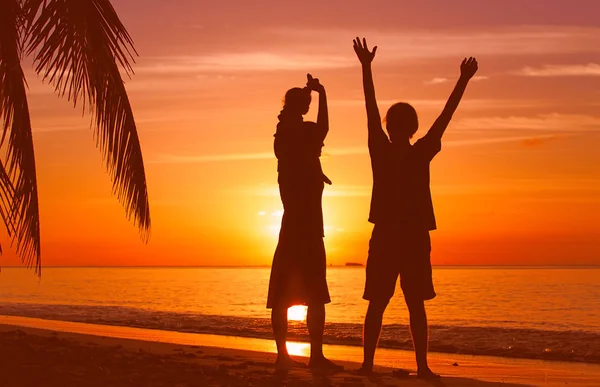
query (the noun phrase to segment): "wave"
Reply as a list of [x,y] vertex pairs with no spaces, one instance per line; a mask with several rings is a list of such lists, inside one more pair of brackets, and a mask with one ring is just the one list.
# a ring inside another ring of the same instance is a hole
[[[595,363],[600,364],[600,333],[574,330],[557,331],[530,329],[491,327],[462,327],[439,325],[431,325],[429,350],[435,352],[462,354]],[[98,324],[176,331],[180,332],[210,334],[268,339],[272,338],[270,319],[231,316],[198,314],[160,311],[114,306],[62,305],[16,303],[0,303],[0,314],[15,316]],[[362,325],[346,323],[327,323],[325,331],[324,343],[331,344],[361,346]],[[379,346],[392,349],[412,350],[412,342],[407,325],[384,325]],[[308,334],[305,323],[290,321],[288,339],[298,341],[308,341]]]

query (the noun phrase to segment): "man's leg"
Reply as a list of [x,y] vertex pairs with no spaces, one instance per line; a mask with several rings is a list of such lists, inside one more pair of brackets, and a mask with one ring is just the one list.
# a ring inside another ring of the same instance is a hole
[[410,318],[410,326],[416,358],[418,372],[429,370],[427,361],[428,339],[428,327],[424,301],[416,299],[407,298],[406,301],[408,307]]
[[405,251],[405,260],[401,266],[401,284],[410,317],[410,327],[416,359],[419,378],[429,379],[440,377],[429,369],[427,360],[428,344],[428,324],[424,301],[432,299],[436,296],[433,284],[430,259],[431,243],[428,231],[408,232],[404,241]]
[[406,298],[406,302],[409,310],[410,320],[410,326],[416,358],[417,366],[417,376],[424,379],[439,378],[439,376],[431,371],[428,366],[427,356],[428,348],[428,325],[424,302],[423,300]]
[[361,369],[361,371],[369,373],[372,372],[374,361],[374,356],[379,339],[382,326],[382,320],[384,312],[388,304],[387,301],[380,302],[372,301],[369,304],[365,319],[363,334],[364,360]]
[[377,347],[381,331],[383,314],[390,300],[394,294],[399,272],[394,259],[395,252],[394,245],[394,231],[388,227],[375,224],[369,244],[369,255],[367,260],[366,271],[365,289],[363,299],[368,300],[369,304],[365,319],[363,334],[364,360],[360,372],[364,374],[372,373],[375,352]]

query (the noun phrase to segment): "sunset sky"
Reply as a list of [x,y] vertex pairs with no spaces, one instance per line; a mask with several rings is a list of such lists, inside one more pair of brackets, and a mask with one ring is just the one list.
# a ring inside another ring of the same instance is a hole
[[[372,181],[366,142],[366,121],[359,64],[352,49],[352,38],[360,36],[379,46],[373,67],[381,114],[395,101],[408,101],[418,109],[421,125],[417,138],[424,134],[440,112],[458,76],[462,57],[476,56],[481,66],[444,138],[443,149],[431,165],[432,191],[439,229],[433,233],[433,264],[600,264],[600,5],[595,1],[479,1],[272,1],[112,0],[135,42],[139,54],[133,78],[126,83],[137,120],[144,155],[153,224],[150,242],[145,245],[113,195],[89,126],[90,118],[59,98],[27,67],[39,186],[43,265],[270,265],[283,209],[278,194],[272,142],[283,95],[288,88],[304,85],[307,71],[322,80],[329,97],[331,131],[324,145],[323,168],[334,184],[325,190],[324,209],[329,263],[365,262],[371,226],[367,221]],[[2,265],[19,264],[3,237]],[[317,106],[313,105],[307,119],[315,120]]]

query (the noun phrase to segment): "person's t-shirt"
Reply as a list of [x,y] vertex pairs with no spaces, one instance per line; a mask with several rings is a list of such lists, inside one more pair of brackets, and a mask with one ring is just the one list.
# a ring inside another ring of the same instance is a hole
[[315,122],[298,121],[292,123],[288,122],[279,124],[275,135],[274,148],[275,154],[278,160],[278,169],[280,181],[312,182],[324,182],[324,177],[320,162],[320,158],[325,135]]
[[369,222],[374,223],[384,223],[428,230],[436,230],[436,225],[430,189],[430,173],[429,168],[431,160],[441,149],[441,141],[438,137],[428,134],[412,145],[408,144],[397,145],[390,142],[379,123],[378,127],[370,129],[369,145],[373,174],[373,186]]

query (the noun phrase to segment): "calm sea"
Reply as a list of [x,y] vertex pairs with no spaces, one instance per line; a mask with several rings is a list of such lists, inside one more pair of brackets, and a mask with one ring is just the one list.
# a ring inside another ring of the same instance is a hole
[[[15,268],[4,268],[0,274],[0,314],[116,325],[252,337],[270,337],[269,312],[265,307],[269,268],[46,268],[40,281],[32,272]],[[439,297],[426,303],[431,327],[431,351],[443,352],[593,362],[600,363],[600,268],[434,268],[434,279]],[[327,308],[327,342],[360,346],[361,326],[368,303],[361,298],[364,284],[364,268],[328,268],[328,279],[332,301]],[[402,349],[412,348],[407,328],[408,314],[399,291],[386,312],[381,346]],[[303,322],[291,322],[291,339],[306,340],[306,330]],[[296,308],[289,316],[301,320],[304,310]]]

